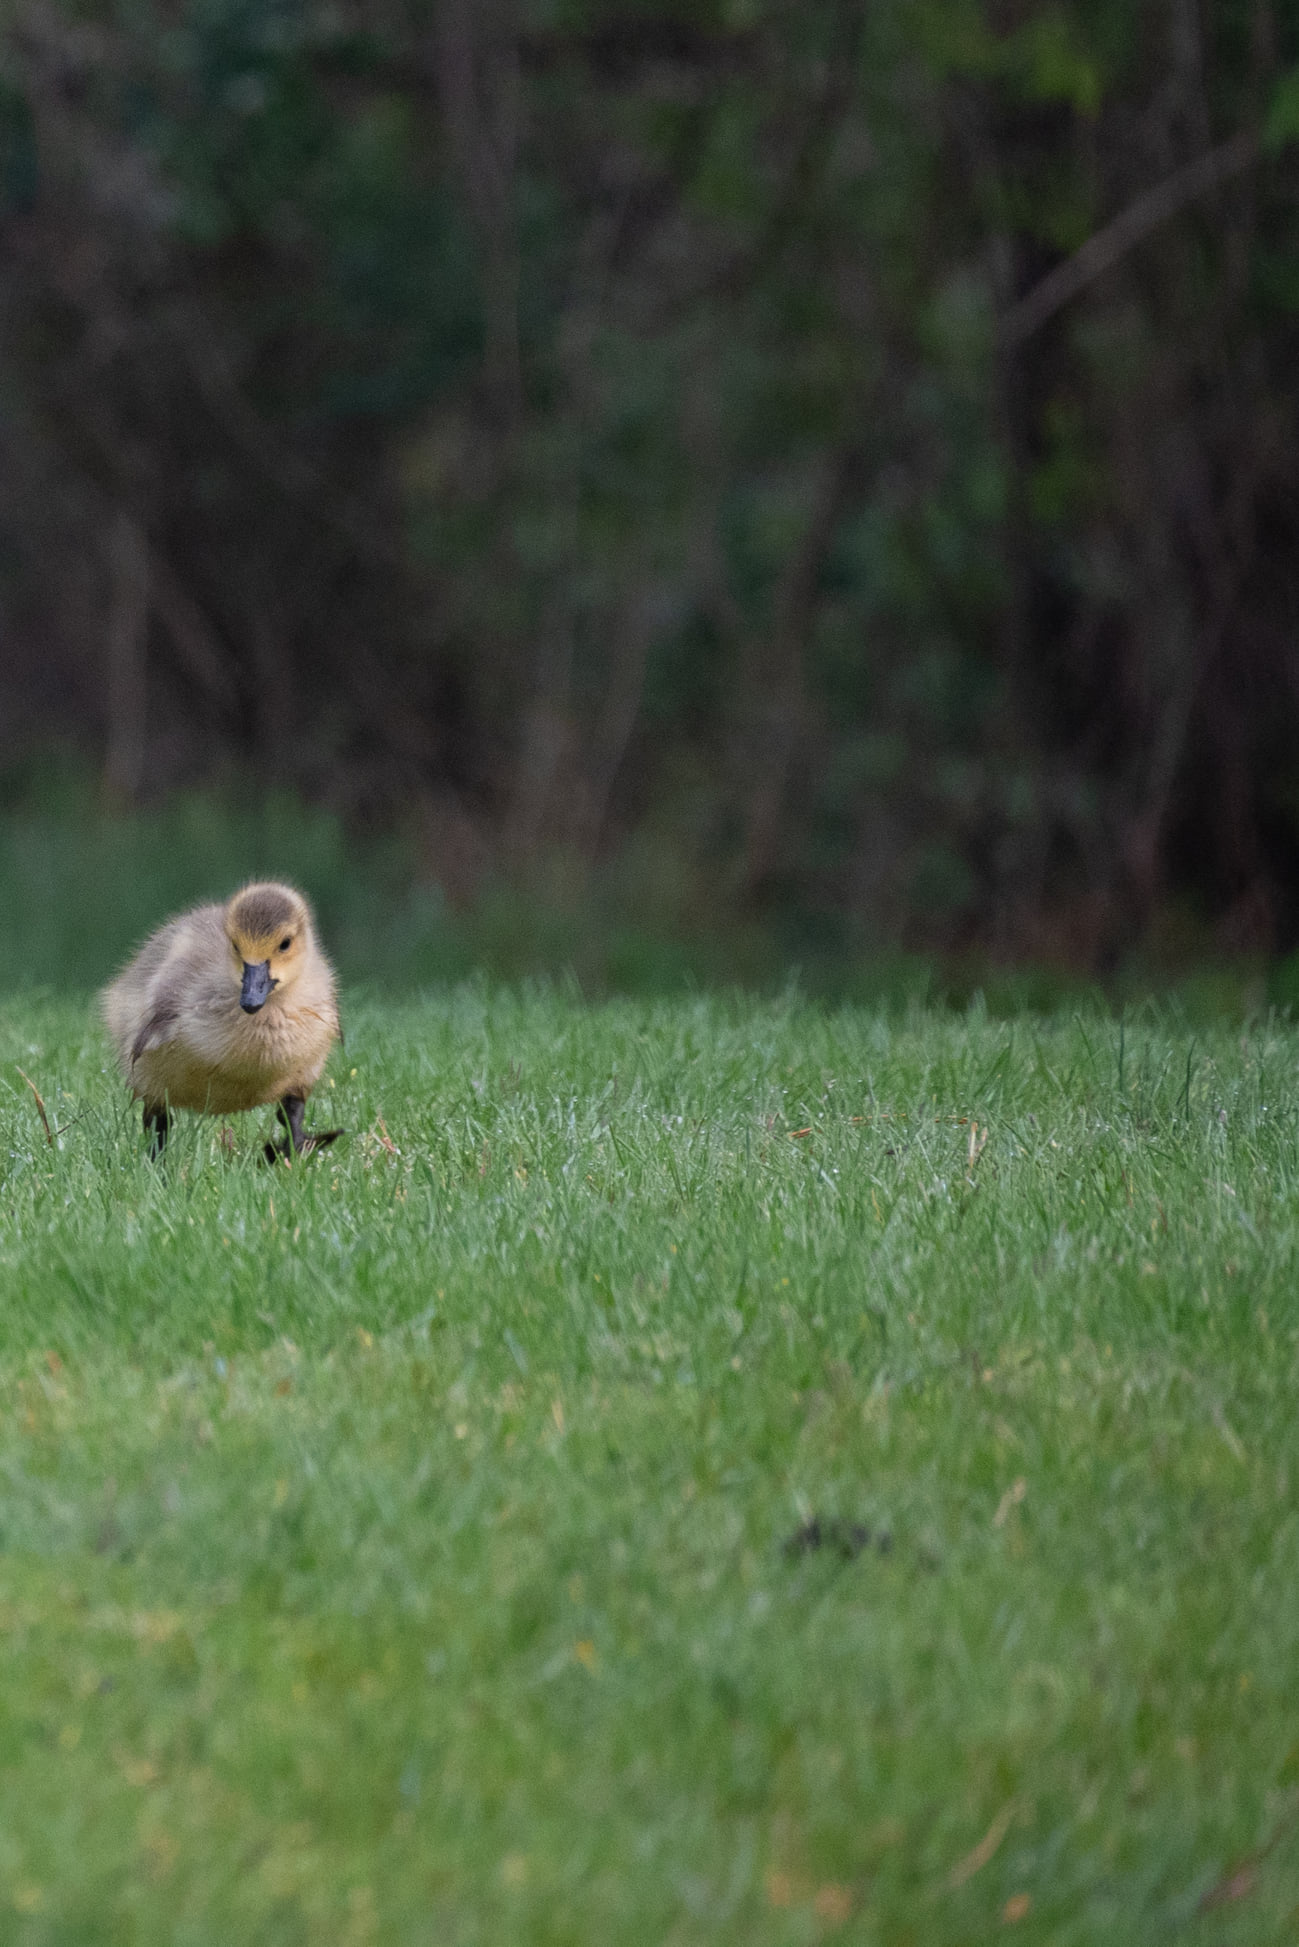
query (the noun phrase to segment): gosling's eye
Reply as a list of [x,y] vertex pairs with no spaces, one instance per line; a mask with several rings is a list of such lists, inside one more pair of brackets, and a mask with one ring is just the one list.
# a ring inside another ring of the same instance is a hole
[[279,951],[283,953],[288,951],[292,944],[292,939],[290,935],[281,941]]

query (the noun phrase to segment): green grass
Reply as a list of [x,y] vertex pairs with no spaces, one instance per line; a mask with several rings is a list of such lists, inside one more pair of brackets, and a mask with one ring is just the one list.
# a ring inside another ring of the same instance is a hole
[[[581,1006],[570,993],[462,988],[405,1004],[353,1003],[326,1114],[354,1133],[292,1173],[257,1163],[266,1117],[241,1119],[229,1154],[214,1123],[184,1122],[163,1169],[149,1163],[85,1001],[17,999],[0,1009],[0,1938],[19,1947],[274,1947],[862,1942],[1292,1943],[1299,1925],[1299,1034],[1276,1022],[1195,1036],[1175,1021],[878,1014],[736,998]],[[870,1529],[859,1555],[784,1546],[813,1517]],[[17,1064],[34,1079],[62,1136],[49,1148]]]

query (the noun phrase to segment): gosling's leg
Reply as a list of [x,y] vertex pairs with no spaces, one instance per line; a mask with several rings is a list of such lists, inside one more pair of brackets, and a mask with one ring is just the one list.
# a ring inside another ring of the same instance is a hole
[[166,1107],[161,1105],[153,1106],[146,1104],[143,1113],[144,1128],[150,1139],[151,1154],[156,1159],[162,1156],[168,1136],[172,1119]]
[[288,1132],[279,1144],[268,1141],[263,1152],[268,1163],[281,1158],[289,1160],[298,1155],[306,1155],[331,1143],[342,1131],[337,1129],[309,1134],[304,1129],[305,1098],[292,1094],[284,1096],[278,1105],[278,1113]]
[[294,1094],[289,1094],[282,1098],[277,1107],[277,1113],[286,1130],[286,1135],[279,1144],[269,1140],[265,1145],[264,1152],[267,1162],[273,1162],[280,1158],[291,1159],[301,1152],[305,1138],[304,1122],[305,1098]]
[[294,1155],[301,1151],[305,1140],[304,1120],[305,1110],[305,1099],[296,1095],[286,1095],[279,1104],[279,1113],[286,1126],[288,1147]]

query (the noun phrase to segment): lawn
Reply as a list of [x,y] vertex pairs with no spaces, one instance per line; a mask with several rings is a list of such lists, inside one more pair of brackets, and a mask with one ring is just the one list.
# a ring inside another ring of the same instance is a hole
[[[0,1009],[0,1764],[0,1939],[17,1947],[494,1947],[808,1943],[1292,1943],[1299,1928],[1299,1033],[1276,1021],[1195,1031],[1172,1015],[1022,1017],[850,1010],[726,997],[584,1005],[566,990],[464,987],[405,1002],[353,1001],[319,1120],[346,1124],[348,1140],[289,1171],[257,1160],[270,1117],[180,1125],[163,1167],[150,1163],[86,1000],[13,998]],[[50,1146],[20,1066],[40,1091],[57,1139]]]

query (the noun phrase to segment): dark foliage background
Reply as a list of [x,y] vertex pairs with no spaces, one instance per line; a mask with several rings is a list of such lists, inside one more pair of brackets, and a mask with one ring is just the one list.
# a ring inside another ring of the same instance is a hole
[[244,0],[240,0],[10,0],[0,54],[0,765],[69,740],[95,759],[110,809],[245,771],[369,825],[404,824],[453,903],[505,882],[572,886],[610,869],[684,916],[795,914],[807,932],[1110,967],[1163,932],[1252,953],[1291,949],[1299,931],[1299,0]]

